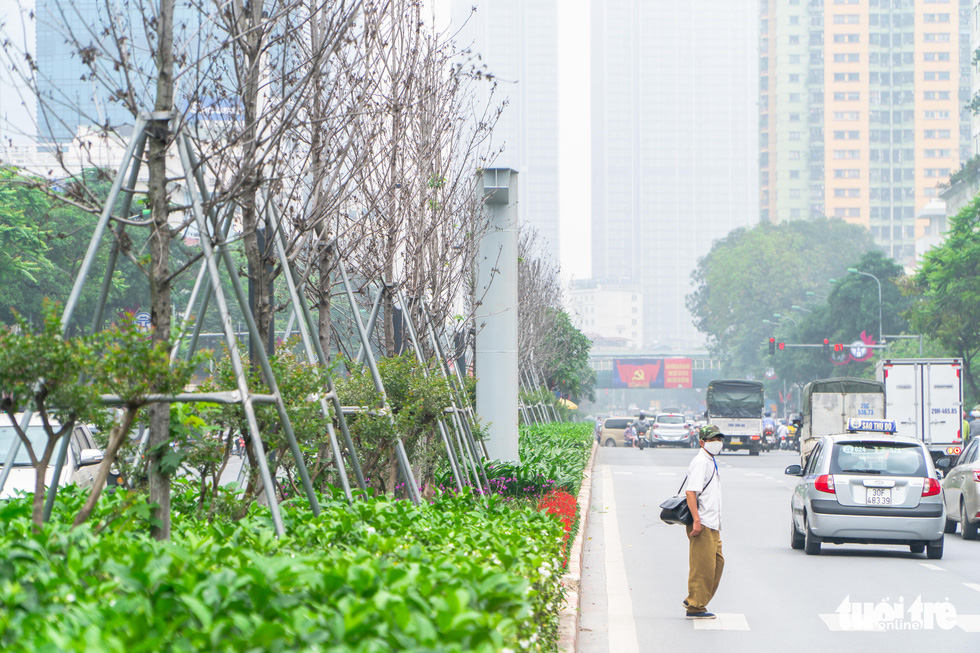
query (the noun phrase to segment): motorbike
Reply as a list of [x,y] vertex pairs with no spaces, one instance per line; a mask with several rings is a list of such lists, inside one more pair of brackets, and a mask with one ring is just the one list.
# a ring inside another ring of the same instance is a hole
[[776,447],[775,434],[774,429],[770,426],[765,426],[763,430],[763,440],[764,446],[766,450],[771,450]]

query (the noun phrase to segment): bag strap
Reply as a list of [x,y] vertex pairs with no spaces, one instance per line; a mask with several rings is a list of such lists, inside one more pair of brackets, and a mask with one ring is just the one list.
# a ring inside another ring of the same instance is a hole
[[[702,494],[704,492],[713,479],[717,470],[716,466],[712,471],[711,475],[702,490]],[[686,475],[683,481],[676,494],[680,494],[684,487],[686,483],[688,476]]]

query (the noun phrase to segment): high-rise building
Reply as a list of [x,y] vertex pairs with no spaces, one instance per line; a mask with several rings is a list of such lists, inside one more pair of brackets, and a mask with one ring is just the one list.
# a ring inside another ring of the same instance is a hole
[[916,238],[923,235],[929,221],[918,213],[938,194],[937,184],[944,183],[971,153],[970,112],[964,108],[971,94],[970,0],[760,0],[760,199],[763,219],[776,222],[807,217],[834,216],[865,227],[890,256],[907,265],[914,263]]
[[494,102],[508,102],[494,129],[493,141],[504,148],[494,163],[494,167],[510,167],[520,172],[520,190],[519,217],[522,224],[529,224],[537,230],[547,253],[558,263],[560,243],[558,180],[558,61],[557,0],[454,0],[452,7],[452,22],[459,31],[457,41],[461,46],[470,48],[498,83]]
[[630,278],[641,283],[644,345],[693,345],[699,339],[684,302],[692,289],[691,272],[713,243],[733,229],[758,222],[757,38],[758,12],[755,3],[726,0],[699,0],[695,2],[634,0],[593,0],[591,13],[592,51],[592,269],[594,278]]

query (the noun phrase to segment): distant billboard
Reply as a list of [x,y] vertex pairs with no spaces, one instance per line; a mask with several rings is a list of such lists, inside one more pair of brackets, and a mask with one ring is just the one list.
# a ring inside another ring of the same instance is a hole
[[618,359],[614,361],[612,377],[612,388],[651,388],[658,389],[692,388],[692,363],[690,358],[664,358],[662,359]]

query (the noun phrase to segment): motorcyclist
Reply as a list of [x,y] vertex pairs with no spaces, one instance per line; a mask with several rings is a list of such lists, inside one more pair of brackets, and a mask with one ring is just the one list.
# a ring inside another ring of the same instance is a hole
[[636,424],[636,432],[639,437],[644,438],[646,437],[646,435],[650,428],[650,421],[646,417],[645,413],[641,412],[639,414],[639,418]]
[[776,437],[778,445],[783,449],[788,449],[790,445],[790,435],[789,428],[784,419],[779,425],[777,429]]
[[776,424],[770,412],[765,412],[762,424],[763,433],[765,437],[767,446],[772,446],[775,440]]

